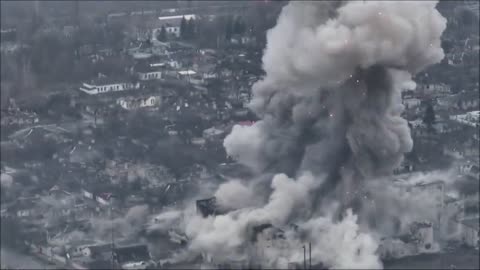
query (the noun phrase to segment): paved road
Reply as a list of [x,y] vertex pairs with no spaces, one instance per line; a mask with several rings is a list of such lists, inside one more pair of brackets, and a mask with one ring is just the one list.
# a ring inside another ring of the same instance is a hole
[[9,248],[1,247],[0,259],[2,266],[8,266],[8,269],[58,269],[54,266],[49,264],[29,255],[23,254]]

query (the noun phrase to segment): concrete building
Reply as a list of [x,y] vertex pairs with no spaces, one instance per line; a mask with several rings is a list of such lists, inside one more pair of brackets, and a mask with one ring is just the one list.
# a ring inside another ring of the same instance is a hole
[[438,180],[440,181],[435,181],[428,183],[420,183],[413,185],[406,185],[402,187],[406,192],[408,192],[413,196],[427,196],[433,199],[435,205],[433,206],[436,208],[431,210],[436,212],[436,217],[432,220],[429,221],[433,223],[434,229],[438,229],[440,225],[441,221],[441,215],[443,211],[445,204],[445,182]]
[[379,254],[382,259],[403,258],[401,257],[412,256],[425,253],[432,253],[439,250],[434,238],[434,229],[431,222],[426,221],[424,222],[415,222],[410,225],[410,232],[407,234],[394,237],[383,238],[380,243],[379,248]]

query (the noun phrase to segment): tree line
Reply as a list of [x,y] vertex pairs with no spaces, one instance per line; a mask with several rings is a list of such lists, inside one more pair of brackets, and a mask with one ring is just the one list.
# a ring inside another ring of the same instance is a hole
[[[215,41],[216,42],[218,38],[228,41],[236,35],[241,35],[246,34],[249,29],[252,33],[253,26],[246,23],[246,19],[240,16],[222,16],[216,18],[212,21],[205,19],[196,20],[192,18],[187,20],[184,16],[182,19],[180,25],[180,33],[179,37],[183,40],[193,40],[197,38],[210,41],[213,46]],[[164,24],[160,29],[159,33],[157,35],[157,40],[164,42],[168,40],[168,33],[167,28]]]

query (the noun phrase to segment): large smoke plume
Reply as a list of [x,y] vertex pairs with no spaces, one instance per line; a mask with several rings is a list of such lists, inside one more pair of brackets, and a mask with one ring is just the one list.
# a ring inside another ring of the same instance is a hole
[[[267,33],[267,46],[263,58],[263,67],[267,75],[253,86],[253,98],[249,107],[262,119],[250,127],[235,126],[224,142],[227,153],[260,175],[275,174],[269,188],[256,190],[254,183],[225,183],[216,194],[227,208],[233,208],[229,196],[242,208],[224,215],[205,218],[197,216],[186,218],[185,229],[190,241],[189,251],[210,255],[218,259],[238,259],[252,256],[248,251],[249,228],[265,222],[284,229],[294,222],[301,233],[287,232],[285,245],[271,248],[268,255],[260,259],[267,265],[284,268],[288,261],[301,261],[303,257],[302,244],[310,240],[313,244],[313,263],[322,262],[333,268],[381,268],[381,263],[376,253],[378,245],[371,233],[361,231],[355,213],[362,213],[368,205],[358,200],[359,193],[370,179],[386,179],[401,162],[404,154],[413,149],[408,123],[400,116],[403,110],[399,92],[416,87],[411,77],[431,65],[440,62],[444,56],[440,43],[440,37],[446,26],[446,21],[435,8],[437,3],[432,1],[402,1],[300,2],[292,1],[282,9],[276,26]],[[252,197],[261,198],[252,205]],[[231,191],[233,187],[239,190],[239,195]],[[385,181],[381,184],[387,187],[392,184]],[[345,209],[354,206],[354,212]]]

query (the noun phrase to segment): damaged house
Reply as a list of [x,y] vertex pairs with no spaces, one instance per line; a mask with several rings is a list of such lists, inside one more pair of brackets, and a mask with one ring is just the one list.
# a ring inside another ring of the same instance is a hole
[[143,245],[138,245],[119,247],[114,248],[113,253],[115,262],[123,269],[145,269],[149,263],[151,258],[148,247],[142,244]]
[[429,253],[434,252],[439,249],[435,245],[433,234],[433,227],[431,222],[425,221],[427,222],[415,222],[411,224],[409,233],[391,238],[383,238],[379,247],[379,251],[380,257],[387,260],[390,259],[416,255],[423,253]]
[[203,217],[214,216],[220,214],[215,196],[210,198],[198,200],[196,201],[196,205],[197,213],[203,216]]

